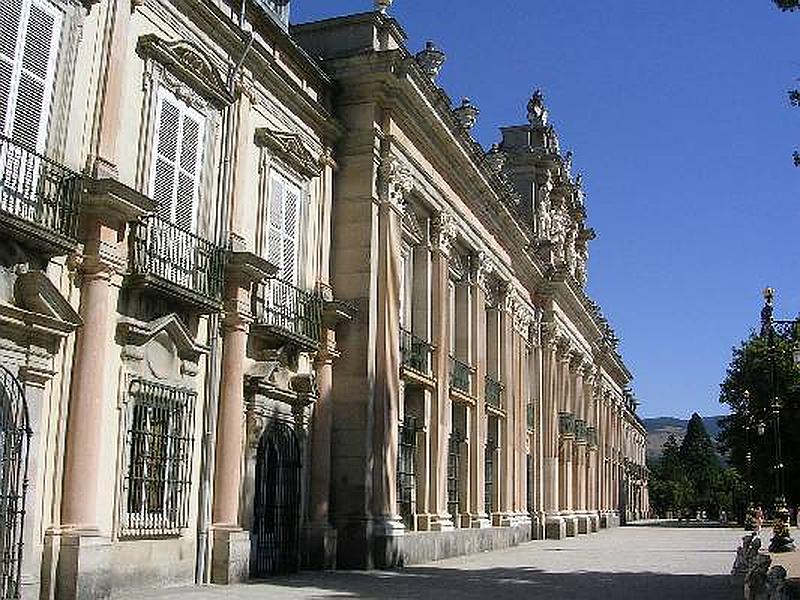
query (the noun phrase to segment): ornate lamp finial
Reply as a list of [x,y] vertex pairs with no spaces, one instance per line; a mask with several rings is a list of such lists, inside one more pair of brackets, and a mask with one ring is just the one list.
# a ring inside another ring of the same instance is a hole
[[456,118],[460,124],[465,130],[470,131],[474,126],[477,120],[479,113],[479,109],[473,105],[468,97],[464,97],[460,106],[454,109],[453,112]]
[[764,305],[761,311],[761,334],[763,337],[772,333],[773,305],[775,289],[768,287],[763,290]]
[[540,89],[535,90],[528,103],[527,107],[528,115],[528,119],[531,125],[546,126],[548,119],[548,112],[544,103],[544,98]]
[[384,15],[391,6],[394,0],[374,0],[374,5],[376,10]]
[[433,80],[437,77],[442,66],[446,59],[446,54],[431,41],[427,41],[424,49],[415,55],[415,59],[417,63],[428,76]]

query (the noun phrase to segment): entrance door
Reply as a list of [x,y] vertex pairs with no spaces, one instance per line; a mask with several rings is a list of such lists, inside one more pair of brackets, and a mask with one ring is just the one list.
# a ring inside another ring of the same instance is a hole
[[19,598],[20,572],[22,557],[24,523],[25,493],[27,486],[27,471],[30,434],[27,407],[22,387],[14,375],[5,368],[0,365],[0,600]]
[[286,423],[274,422],[261,436],[257,452],[253,528],[251,535],[252,552],[251,574],[256,577],[293,572],[298,569],[299,526],[301,497],[300,490],[301,465],[299,444],[293,429]]

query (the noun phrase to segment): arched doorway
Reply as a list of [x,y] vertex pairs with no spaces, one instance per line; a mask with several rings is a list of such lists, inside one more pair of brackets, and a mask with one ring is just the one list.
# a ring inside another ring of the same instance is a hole
[[25,492],[27,488],[27,471],[31,431],[29,425],[27,405],[21,384],[13,374],[4,367],[0,365],[0,599],[4,600],[8,599],[19,598],[20,570],[22,559],[25,505]]
[[301,470],[300,449],[296,434],[288,423],[277,421],[269,426],[261,436],[257,450],[255,482],[254,517],[251,535],[251,573],[254,578],[297,571],[298,567],[299,528],[301,496]]

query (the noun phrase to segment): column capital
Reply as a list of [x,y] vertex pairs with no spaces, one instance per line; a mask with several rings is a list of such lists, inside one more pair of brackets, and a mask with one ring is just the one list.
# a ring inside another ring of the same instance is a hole
[[388,205],[395,210],[401,213],[404,209],[407,194],[413,189],[413,172],[407,163],[391,153],[387,153],[381,160],[377,172],[378,197],[381,203]]
[[431,240],[434,248],[447,258],[451,255],[452,249],[457,236],[456,218],[450,210],[441,210],[436,213],[431,220]]
[[494,264],[489,256],[485,253],[481,251],[472,255],[471,266],[471,277],[475,284],[487,293],[489,286],[489,276],[496,271]]

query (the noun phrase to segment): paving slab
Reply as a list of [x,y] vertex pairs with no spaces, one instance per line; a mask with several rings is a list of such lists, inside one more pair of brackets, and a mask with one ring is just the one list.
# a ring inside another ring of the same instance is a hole
[[742,533],[739,529],[705,527],[701,528],[652,524],[609,530],[559,541],[535,541],[510,549],[445,560],[391,572],[306,572],[261,582],[225,587],[211,586],[158,590],[129,597],[145,600],[214,600],[225,598],[284,600],[318,600],[344,598],[366,598],[378,600],[432,599],[485,600],[520,600],[530,598],[553,600],[725,600],[742,597],[741,584],[737,585],[729,574]]

